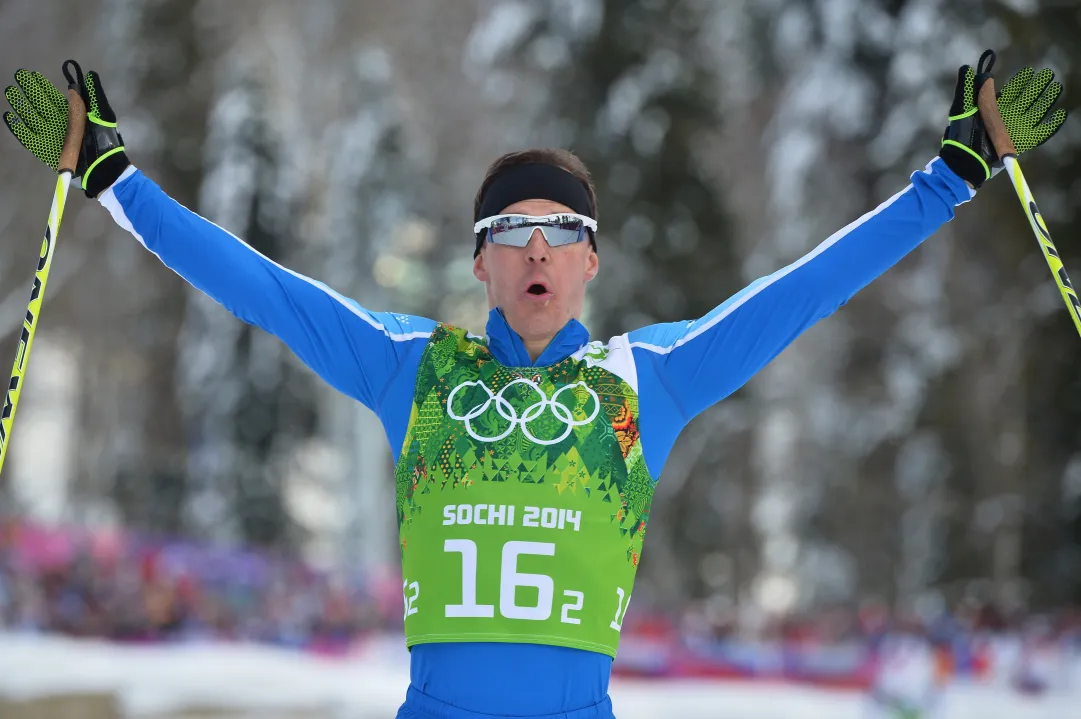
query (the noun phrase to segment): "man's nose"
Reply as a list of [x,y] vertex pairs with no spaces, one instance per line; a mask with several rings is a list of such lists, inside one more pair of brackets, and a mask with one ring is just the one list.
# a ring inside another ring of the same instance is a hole
[[550,248],[541,230],[537,227],[533,232],[526,248],[528,261],[533,262],[546,262],[550,260]]

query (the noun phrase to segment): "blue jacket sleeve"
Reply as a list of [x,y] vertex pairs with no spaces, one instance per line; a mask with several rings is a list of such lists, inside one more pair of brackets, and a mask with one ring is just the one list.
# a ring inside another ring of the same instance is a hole
[[400,407],[383,407],[388,386],[410,387],[409,377],[400,377],[403,372],[414,375],[422,350],[435,325],[431,320],[400,314],[371,312],[320,283],[278,265],[235,236],[177,203],[142,173],[130,167],[118,181],[98,198],[117,222],[172,270],[245,322],[259,327],[281,338],[300,359],[333,387],[366,405],[381,417],[393,447],[398,434],[404,436]]
[[692,417],[734,392],[815,322],[833,313],[863,287],[890,268],[953,216],[955,206],[969,200],[975,193],[937,157],[923,171],[913,173],[910,185],[873,210],[829,237],[811,252],[785,268],[755,281],[699,320],[647,326],[629,334],[639,382],[641,430],[648,468],[657,477],[679,432]]

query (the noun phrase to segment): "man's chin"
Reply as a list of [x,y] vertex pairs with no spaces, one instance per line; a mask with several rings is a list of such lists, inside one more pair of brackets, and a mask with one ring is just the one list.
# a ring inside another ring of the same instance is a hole
[[539,303],[531,303],[526,306],[515,307],[515,312],[507,316],[508,321],[512,328],[525,339],[539,339],[552,337],[567,323],[562,314],[553,303],[546,306]]

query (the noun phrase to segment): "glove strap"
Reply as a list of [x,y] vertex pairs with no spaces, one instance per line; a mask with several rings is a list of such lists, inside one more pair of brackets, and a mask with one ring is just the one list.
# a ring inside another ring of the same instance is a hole
[[87,197],[94,198],[113,184],[130,164],[124,147],[120,146],[99,158],[91,165],[83,175],[82,186]]
[[[90,101],[88,92],[86,88],[85,77],[80,65],[74,60],[66,60],[62,66],[62,71],[68,83],[69,89],[76,89],[79,93],[89,114],[90,109]],[[74,77],[69,69],[69,65],[74,68]]]

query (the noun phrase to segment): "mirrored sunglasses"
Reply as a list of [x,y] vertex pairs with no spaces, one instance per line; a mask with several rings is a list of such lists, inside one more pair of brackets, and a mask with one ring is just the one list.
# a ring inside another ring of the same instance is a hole
[[596,231],[597,223],[591,218],[576,214],[558,214],[543,216],[508,214],[489,217],[477,222],[474,227],[475,235],[486,231],[486,238],[488,242],[522,248],[527,246],[535,229],[541,232],[549,246],[553,247],[573,244],[588,239],[589,235],[587,230]]

